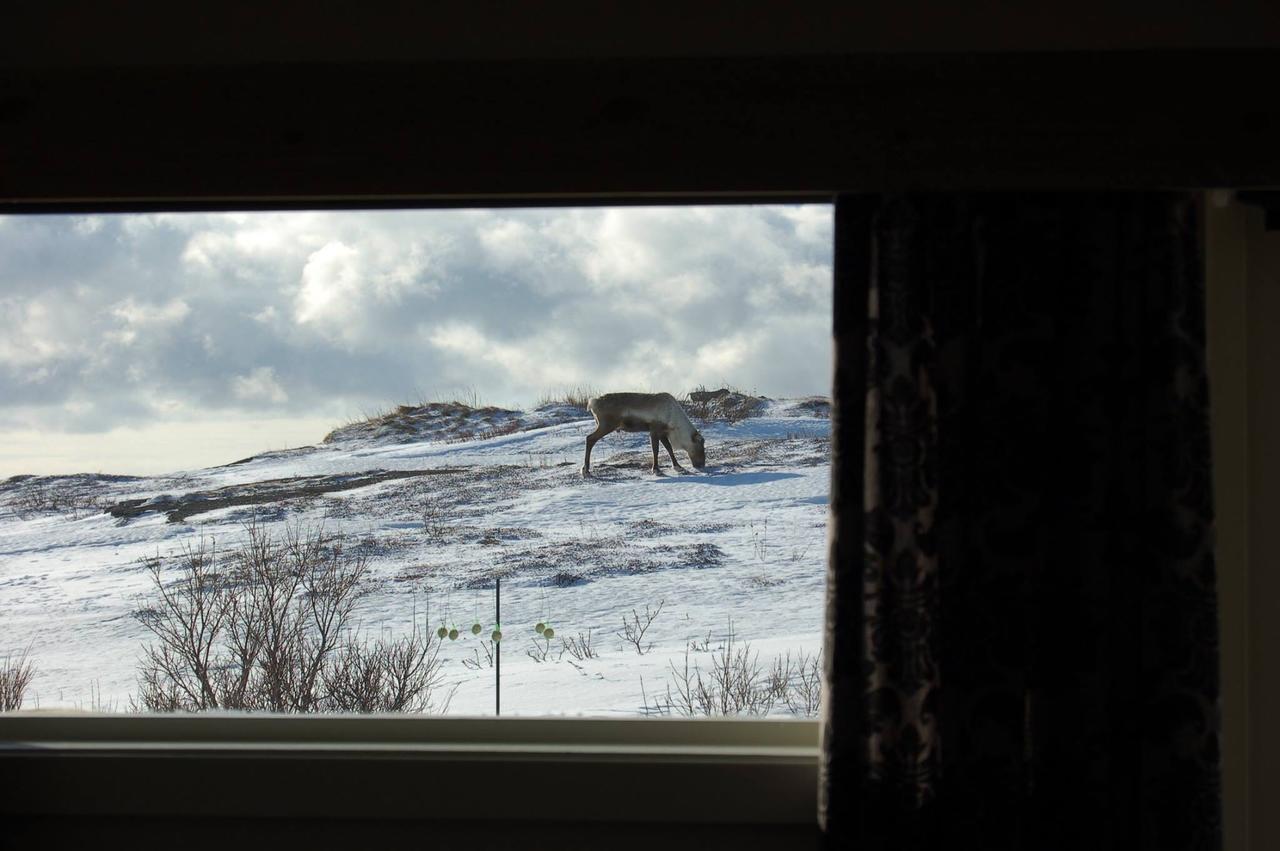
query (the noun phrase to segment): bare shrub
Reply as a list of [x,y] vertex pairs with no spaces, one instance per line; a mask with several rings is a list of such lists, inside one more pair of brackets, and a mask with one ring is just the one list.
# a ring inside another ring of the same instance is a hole
[[790,652],[775,658],[769,667],[764,668],[749,642],[739,643],[731,623],[725,641],[713,652],[710,671],[703,671],[701,666],[690,654],[710,647],[710,637],[700,645],[692,641],[684,654],[682,663],[669,662],[671,677],[663,694],[656,695],[651,699],[642,682],[642,713],[648,715],[715,716],[766,715],[779,706],[791,714],[812,717],[818,713],[821,694],[821,652],[810,655],[801,650],[794,659]]
[[750,522],[749,525],[752,542],[753,556],[762,563],[767,563],[769,559],[768,528],[768,521],[766,517],[757,528],[756,522]]
[[441,504],[441,500],[435,496],[428,496],[423,502],[420,509],[422,526],[425,537],[431,542],[440,542],[445,538],[449,530],[446,520],[446,514]]
[[642,701],[640,711],[642,715],[667,717],[672,715],[674,710],[670,689],[668,686],[665,700],[657,694],[651,703],[645,686],[643,676],[640,677]]
[[96,680],[89,684],[89,699],[87,707],[81,702],[77,702],[77,709],[83,710],[95,713],[114,713],[120,710],[120,704],[115,700],[108,700],[103,697],[100,682]]
[[439,641],[434,641],[415,626],[410,635],[394,640],[379,639],[371,643],[358,641],[350,636],[344,641],[322,672],[325,695],[322,701],[323,708],[333,711],[370,713],[379,712],[445,713],[457,686],[444,694],[437,705],[435,692],[440,680]]
[[94,490],[76,486],[66,482],[35,482],[22,486],[10,500],[10,508],[22,520],[50,514],[58,514],[69,519],[80,519],[104,511],[104,504],[100,494]]
[[[810,656],[800,651],[797,658],[793,676],[789,679],[789,687],[782,698],[790,714],[811,717],[816,716],[820,710],[822,687],[822,651],[820,650]],[[787,654],[787,664],[790,665],[790,654]]]
[[719,654],[713,658],[712,670],[704,674],[697,662],[690,663],[689,650],[684,655],[683,663],[679,668],[673,661],[669,665],[673,679],[667,686],[665,697],[646,707],[648,714],[676,714],[688,717],[705,716],[767,715],[774,706],[774,691],[766,673],[759,665],[758,654],[751,654],[749,644],[735,649],[734,655]]
[[774,658],[766,677],[766,687],[774,703],[785,707],[789,714],[810,717],[817,716],[820,707],[822,674],[821,662],[822,654],[821,650],[811,655],[800,649],[794,660],[790,651]]
[[326,711],[431,711],[433,689],[439,684],[438,644],[429,633],[417,631],[397,641],[353,639],[350,623],[368,569],[364,556],[350,554],[320,531],[287,533],[279,541],[259,526],[250,523],[243,545],[220,560],[215,547],[203,539],[185,546],[180,555],[177,580],[165,583],[160,558],[144,559],[155,597],[134,615],[157,641],[145,649],[139,667],[139,707],[150,711],[259,710],[287,713]]
[[[532,646],[526,649],[526,654],[532,659],[537,662],[543,662],[548,661],[551,657],[551,638],[542,637],[533,639]],[[555,657],[557,661],[563,657],[565,651],[562,645],[559,656]]]
[[765,687],[774,702],[779,702],[785,699],[791,688],[791,683],[794,672],[789,652],[783,656],[775,656],[766,675],[766,682]]
[[633,613],[630,619],[623,617],[623,632],[615,632],[616,636],[633,646],[638,655],[643,655],[653,647],[652,641],[646,644],[644,640],[645,634],[653,622],[662,611],[665,601],[660,601],[656,609],[651,609],[647,604],[645,613],[643,617],[633,608]]
[[[480,642],[479,648],[473,648],[473,657],[469,659],[464,658],[460,660],[463,666],[471,670],[479,670],[484,667],[493,667],[494,663],[494,643],[490,640],[485,639]],[[483,660],[481,657],[482,650],[484,655]]]
[[586,659],[598,658],[599,654],[595,650],[593,646],[593,630],[589,628],[585,635],[580,631],[576,637],[561,638],[562,650],[569,653],[575,660],[582,661]]
[[731,621],[725,643],[712,654],[712,668],[705,678],[696,661],[691,670],[689,653],[686,649],[682,668],[670,663],[676,689],[674,702],[668,687],[668,695],[679,713],[684,715],[727,716],[744,714],[753,715],[767,714],[774,705],[774,695],[765,672],[759,664],[758,652],[753,653],[749,642],[738,645]]
[[690,640],[687,645],[688,650],[695,652],[709,652],[711,648],[712,635],[709,629],[701,641],[696,638]]
[[16,656],[6,655],[0,666],[0,711],[16,711],[22,708],[26,691],[35,675],[35,669],[29,658],[30,644]]

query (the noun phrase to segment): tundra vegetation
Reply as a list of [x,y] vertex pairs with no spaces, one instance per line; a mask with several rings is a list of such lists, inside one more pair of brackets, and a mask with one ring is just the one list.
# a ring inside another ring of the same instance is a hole
[[[507,411],[457,399],[404,406],[343,428],[327,445],[266,453],[221,468],[147,479],[102,476],[16,477],[0,484],[0,504],[11,510],[0,520],[35,529],[74,523],[83,540],[156,541],[156,555],[133,561],[148,545],[107,568],[85,565],[85,576],[111,571],[135,584],[122,597],[119,614],[132,613],[131,648],[143,634],[146,644],[123,671],[135,691],[111,682],[105,695],[92,671],[89,709],[146,711],[403,712],[485,711],[474,683],[492,683],[502,643],[503,703],[506,708],[508,675],[537,690],[539,681],[580,685],[560,708],[543,701],[537,711],[578,711],[577,696],[608,694],[602,710],[678,715],[817,714],[821,652],[807,651],[817,630],[803,607],[820,585],[820,563],[808,555],[826,512],[822,486],[811,481],[829,459],[821,399],[805,400],[810,412],[790,420],[791,399],[779,404],[726,388],[658,398],[681,413],[690,436],[769,411],[767,424],[715,431],[715,476],[638,481],[633,472],[655,462],[661,437],[614,437],[594,481],[582,482],[575,467],[589,404],[602,398],[576,388],[544,399],[532,412]],[[0,669],[0,706],[19,709],[48,674],[66,662],[38,659],[39,672],[25,653]],[[741,501],[733,482],[786,482],[764,510]],[[765,612],[789,595],[788,614],[749,617],[717,635],[704,628],[726,613]],[[502,578],[506,642],[483,612],[497,578]],[[554,632],[512,616],[539,591],[544,596],[537,620],[558,616]],[[408,616],[408,595],[425,592],[447,624]],[[533,437],[455,450],[440,445],[529,430]],[[386,447],[415,462],[389,468],[349,458],[378,455]],[[529,506],[581,504],[582,499],[598,513],[561,516]],[[12,574],[9,587],[42,579],[39,567]],[[679,511],[653,508],[672,494],[687,499]],[[521,463],[516,453],[535,449],[542,464]],[[686,448],[668,431],[668,453]],[[710,512],[708,500],[730,497]]]
[[153,584],[153,598],[134,615],[155,640],[144,650],[139,669],[138,707],[149,711],[260,710],[282,713],[317,712],[443,712],[451,695],[440,691],[439,643],[427,630],[416,627],[397,639],[362,637],[352,619],[368,569],[365,558],[348,554],[321,530],[294,531],[279,540],[256,525],[248,525],[243,544],[224,556],[202,538],[184,549],[170,572],[159,557],[144,562]]
[[[794,658],[790,652],[774,658],[770,664],[761,664],[758,651],[753,651],[750,642],[740,642],[730,621],[726,638],[713,651],[707,643],[699,647],[696,642],[689,642],[680,665],[673,661],[669,662],[670,675],[664,694],[650,697],[642,685],[643,713],[647,715],[709,716],[764,715],[780,708],[795,716],[815,717],[820,709],[822,669],[822,651],[810,655],[800,650]],[[696,657],[699,651],[710,654],[710,664],[706,670]]]

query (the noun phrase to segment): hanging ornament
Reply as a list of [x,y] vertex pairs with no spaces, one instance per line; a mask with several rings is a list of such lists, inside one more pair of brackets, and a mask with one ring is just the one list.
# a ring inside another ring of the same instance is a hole
[[453,628],[448,631],[448,638],[452,641],[457,639],[459,635],[459,631],[457,628]]
[[479,635],[482,631],[482,626],[478,621],[472,625],[471,630],[472,635]]
[[496,628],[491,634],[491,639],[495,642],[500,642],[502,638],[502,632]]
[[550,640],[554,635],[554,629],[548,626],[542,632],[543,638]]
[[542,634],[546,628],[546,625],[542,622],[538,622],[535,627],[535,633]]
[[437,629],[437,635],[440,639],[444,639],[448,635],[449,631],[447,627],[442,626]]

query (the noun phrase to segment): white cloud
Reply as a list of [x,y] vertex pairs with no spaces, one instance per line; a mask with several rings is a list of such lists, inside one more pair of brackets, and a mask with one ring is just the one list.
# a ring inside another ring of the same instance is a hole
[[104,218],[100,216],[87,216],[74,219],[73,227],[78,234],[85,235],[91,235],[96,233],[101,230],[104,224]]
[[232,381],[232,390],[235,397],[243,401],[262,401],[280,404],[288,401],[288,394],[276,378],[275,371],[273,367],[258,367],[248,374],[234,377]]
[[336,240],[327,244],[310,255],[301,275],[301,286],[295,301],[296,305],[295,316],[298,323],[317,322],[338,318],[352,306],[351,302],[358,299],[362,284],[356,250]]
[[425,335],[432,345],[441,351],[460,359],[466,365],[497,371],[509,383],[518,386],[542,388],[579,380],[580,373],[576,367],[557,355],[565,349],[564,341],[554,329],[548,329],[535,337],[512,342],[505,342],[489,338],[471,324],[451,322],[427,330]]
[[370,344],[379,345],[386,339],[381,321],[387,312],[397,310],[407,295],[430,296],[438,290],[437,284],[427,276],[429,256],[425,246],[418,241],[402,245],[383,236],[373,236],[354,244],[336,240],[327,243],[309,255],[301,271],[292,311],[297,324],[311,327],[328,339],[352,348]]
[[[103,333],[103,341],[126,347],[135,345],[142,334],[156,332],[182,322],[190,313],[190,308],[183,300],[175,299],[163,304],[139,302],[131,298],[113,305],[109,312],[118,321],[116,327]],[[92,352],[87,357],[91,360],[101,360],[102,352]]]
[[73,350],[74,342],[60,332],[63,322],[55,303],[51,304],[49,299],[36,297],[26,300],[15,298],[0,299],[0,322],[6,331],[0,335],[0,362],[16,370],[26,370],[46,361],[62,356]]
[[695,363],[702,374],[732,375],[740,369],[751,349],[749,341],[742,335],[735,335],[700,346],[695,355]]
[[830,253],[833,235],[833,220],[831,208],[819,205],[789,207],[780,209],[780,215],[793,224],[795,236],[804,242],[820,246]]
[[110,312],[130,326],[157,326],[174,324],[180,322],[190,314],[190,307],[182,299],[174,299],[162,304],[154,303],[142,303],[130,298],[116,304]]
[[478,229],[477,233],[479,241],[497,267],[505,269],[517,269],[537,260],[539,255],[538,247],[541,237],[527,223],[503,217]]

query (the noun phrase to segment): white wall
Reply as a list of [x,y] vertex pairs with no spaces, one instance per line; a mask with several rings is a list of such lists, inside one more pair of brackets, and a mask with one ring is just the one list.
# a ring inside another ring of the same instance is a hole
[[1280,713],[1280,678],[1271,649],[1280,648],[1280,621],[1275,610],[1280,603],[1280,231],[1265,231],[1262,211],[1228,199],[1224,193],[1208,193],[1205,207],[1206,259],[1216,512],[1217,516],[1223,722],[1223,779],[1226,850],[1261,851],[1280,847],[1280,808],[1268,805],[1268,790],[1280,789],[1280,734],[1269,721]]

